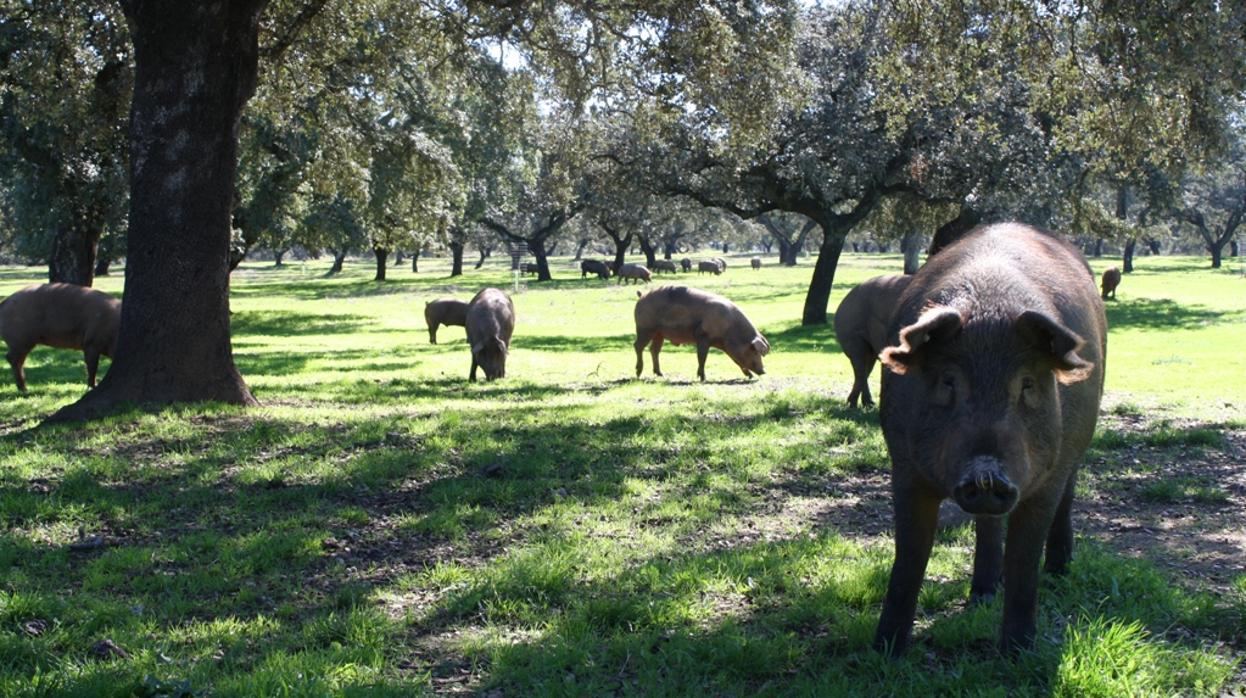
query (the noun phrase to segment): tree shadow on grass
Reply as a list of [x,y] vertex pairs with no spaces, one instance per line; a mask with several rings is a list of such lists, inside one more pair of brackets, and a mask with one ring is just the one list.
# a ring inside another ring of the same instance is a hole
[[1228,321],[1240,321],[1240,313],[1219,312],[1197,304],[1183,304],[1167,299],[1138,298],[1132,300],[1116,302],[1110,301],[1105,302],[1109,328],[1123,328],[1127,327],[1157,330],[1188,329],[1206,326]]
[[232,337],[236,343],[245,344],[247,338],[252,336],[269,337],[317,336],[339,334],[356,334],[369,331],[371,319],[363,315],[294,313],[278,311],[235,311],[230,317]]
[[773,351],[823,352],[838,353],[842,350],[835,337],[832,314],[826,325],[809,325],[793,324],[783,329],[765,334]]

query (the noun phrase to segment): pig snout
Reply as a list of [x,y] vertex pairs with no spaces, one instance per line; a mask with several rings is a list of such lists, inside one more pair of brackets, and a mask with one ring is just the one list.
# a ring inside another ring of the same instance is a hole
[[969,514],[998,516],[1006,514],[1012,510],[1019,498],[1019,489],[1003,472],[1000,461],[993,457],[979,456],[971,461],[965,475],[953,491],[953,497],[961,508]]

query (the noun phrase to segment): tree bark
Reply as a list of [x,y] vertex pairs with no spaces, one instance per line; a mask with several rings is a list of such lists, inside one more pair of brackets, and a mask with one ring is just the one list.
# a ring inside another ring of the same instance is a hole
[[285,250],[277,250],[275,253],[274,267],[280,267],[284,266],[284,257],[287,251]]
[[420,258],[421,249],[417,247],[413,252],[411,256],[411,265],[413,274],[419,272],[418,264],[419,256]]
[[1155,238],[1149,237],[1144,240],[1151,256],[1159,256],[1162,251],[1162,247],[1160,241]]
[[92,286],[95,272],[96,255],[100,231],[93,232],[75,228],[68,228],[57,232],[54,238],[52,251],[49,260],[49,278],[50,282],[69,283],[88,287]]
[[1235,239],[1230,241],[1230,251],[1229,256],[1235,258],[1239,256],[1239,242]]
[[907,275],[915,274],[919,268],[921,247],[920,248],[921,235],[913,231],[905,233],[901,242],[901,247],[903,254],[903,273]]
[[344,249],[335,252],[333,263],[328,273],[330,275],[334,275],[342,272],[343,268],[344,260],[348,252]]
[[452,268],[450,274],[451,277],[460,276],[463,272],[463,260],[465,244],[462,242],[452,240],[449,244],[450,249],[452,253]]
[[1136,238],[1129,238],[1125,244],[1122,259],[1122,273],[1131,273],[1133,270],[1133,260],[1137,242]]
[[387,259],[390,251],[375,246],[373,249],[376,261],[376,271],[374,281],[380,282],[386,280]]
[[405,256],[402,250],[397,250],[394,254],[394,266],[397,267],[401,265],[405,258]]
[[482,248],[478,249],[479,258],[474,268],[478,270],[482,267],[486,259],[491,253],[489,250]]
[[656,249],[646,236],[641,235],[638,239],[641,250],[646,259],[646,266],[651,270],[655,268],[656,264]]
[[79,401],[58,411],[49,421],[77,421],[102,416],[128,403],[161,404],[209,400],[248,405],[257,404],[234,365],[230,334],[229,287],[229,250],[240,113],[255,88],[258,65],[258,29],[263,0],[227,2],[148,2],[122,1],[135,50],[134,88],[130,122],[130,206],[125,291],[115,358],[104,380]]
[[572,261],[577,261],[581,260],[584,251],[591,241],[589,238],[583,238],[577,241],[576,250]]
[[1104,238],[1100,237],[1095,240],[1093,255],[1096,258],[1101,258],[1103,254]]
[[1221,268],[1224,244],[1219,244],[1217,245],[1210,245],[1209,249],[1211,256],[1211,268],[1216,269]]
[[537,238],[529,243],[529,249],[536,260],[537,268],[537,277],[536,281],[550,281],[552,277],[549,270],[548,259],[548,252],[545,247],[545,240]]
[[823,224],[824,239],[819,251],[804,306],[802,317],[802,325],[821,325],[827,323],[827,311],[835,273],[848,230],[834,228]]

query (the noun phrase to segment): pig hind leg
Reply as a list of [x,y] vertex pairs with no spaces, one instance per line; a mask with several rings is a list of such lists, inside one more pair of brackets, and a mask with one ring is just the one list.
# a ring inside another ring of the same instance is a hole
[[703,382],[706,380],[704,368],[710,346],[708,340],[702,339],[697,341],[698,370],[697,374],[699,379]]
[[93,388],[96,384],[96,378],[101,354],[98,350],[91,348],[86,348],[84,351],[84,360],[87,371],[87,382],[89,387]]
[[660,333],[654,336],[650,346],[650,351],[652,359],[653,371],[656,376],[662,376],[660,368],[659,355],[664,342],[664,338]]
[[24,363],[33,346],[16,345],[9,347],[6,357],[11,366],[13,374],[18,390],[23,393],[27,391],[27,387],[24,375]]
[[870,375],[876,362],[876,353],[864,342],[851,341],[845,344],[845,351],[848,353],[853,370],[854,378],[853,388],[849,395],[848,400],[849,406],[856,408],[859,395],[862,406],[869,407],[874,405],[868,381]]

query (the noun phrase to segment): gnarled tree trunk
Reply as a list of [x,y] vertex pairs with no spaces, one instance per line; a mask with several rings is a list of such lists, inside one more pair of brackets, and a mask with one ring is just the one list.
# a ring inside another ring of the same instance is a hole
[[457,241],[451,241],[449,245],[452,255],[452,268],[450,274],[451,277],[462,275],[463,271],[463,262],[465,243]]
[[344,249],[335,252],[333,263],[328,273],[330,275],[334,275],[340,273],[343,269],[344,260],[348,252]]
[[232,2],[148,2],[128,0],[121,3],[128,20],[135,51],[135,81],[130,123],[130,203],[126,281],[116,356],[104,380],[80,400],[54,414],[52,421],[92,419],[129,403],[167,403],[210,400],[239,404],[257,404],[233,362],[230,334],[229,289],[230,221],[241,109],[254,91],[257,73],[260,0],[236,0]]
[[386,269],[389,250],[377,247],[373,248],[376,261],[376,269],[374,281],[386,281]]
[[646,266],[652,270],[656,265],[656,248],[646,236],[639,236],[639,242],[640,248],[646,259]]
[[837,229],[823,222],[824,239],[818,254],[802,314],[802,325],[827,324],[827,311],[835,273],[848,231],[844,229]]

